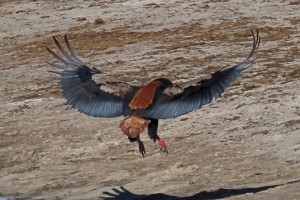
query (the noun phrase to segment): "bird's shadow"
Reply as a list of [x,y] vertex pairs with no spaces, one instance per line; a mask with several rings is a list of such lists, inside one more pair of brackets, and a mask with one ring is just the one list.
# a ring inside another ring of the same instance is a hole
[[269,185],[258,187],[252,187],[233,189],[227,189],[221,188],[217,190],[213,191],[202,191],[191,196],[185,197],[178,197],[165,194],[161,193],[146,195],[135,194],[129,191],[122,186],[119,189],[113,188],[113,192],[104,192],[102,198],[105,200],[154,200],[152,199],[159,200],[201,200],[218,199],[222,199],[228,197],[242,195],[248,193],[256,193],[280,186],[291,184],[295,183],[300,182],[300,180],[298,180],[289,182],[283,184]]

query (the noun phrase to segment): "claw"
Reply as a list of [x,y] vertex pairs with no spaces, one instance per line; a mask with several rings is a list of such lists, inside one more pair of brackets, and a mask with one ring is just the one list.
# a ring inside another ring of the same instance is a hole
[[142,141],[140,140],[138,140],[139,152],[142,154],[143,158],[146,153],[144,145]]
[[167,145],[164,139],[163,138],[159,138],[159,142],[160,150],[167,153],[168,155]]

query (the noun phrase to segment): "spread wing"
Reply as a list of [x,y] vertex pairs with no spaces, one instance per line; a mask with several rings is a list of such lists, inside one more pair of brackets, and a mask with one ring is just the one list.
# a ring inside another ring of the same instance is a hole
[[148,109],[144,110],[139,110],[138,114],[144,117],[151,118],[159,119],[174,118],[183,115],[200,108],[204,105],[210,103],[214,99],[218,98],[231,83],[241,76],[241,73],[249,67],[255,58],[255,52],[259,45],[260,41],[259,35],[257,30],[256,36],[252,30],[251,31],[253,38],[253,45],[252,50],[246,59],[237,65],[226,69],[221,71],[218,71],[204,78],[201,78],[192,82],[194,83],[182,83],[183,87],[178,86],[174,86],[168,91],[176,90],[176,89],[180,91],[172,94],[166,94],[157,100],[153,106]]
[[[123,115],[124,111],[125,100],[131,90],[135,90],[135,86],[131,86],[126,83],[113,79],[104,76],[100,77],[100,84],[92,79],[93,75],[102,73],[101,71],[95,68],[91,68],[82,61],[72,49],[66,35],[64,39],[68,50],[64,50],[56,38],[53,37],[55,44],[63,56],[63,58],[50,49],[46,47],[50,54],[57,59],[61,63],[46,62],[57,70],[49,71],[59,75],[58,79],[64,96],[67,100],[68,104],[79,111],[88,115],[98,117],[115,117]],[[105,88],[109,88],[111,90],[105,90]]]

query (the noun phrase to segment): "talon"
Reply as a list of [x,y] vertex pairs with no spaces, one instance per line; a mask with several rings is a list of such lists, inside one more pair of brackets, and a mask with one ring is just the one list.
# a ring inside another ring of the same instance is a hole
[[144,145],[142,141],[138,140],[139,152],[142,154],[143,158],[146,153]]
[[167,145],[164,139],[163,138],[159,138],[159,142],[160,150],[167,153],[168,155]]

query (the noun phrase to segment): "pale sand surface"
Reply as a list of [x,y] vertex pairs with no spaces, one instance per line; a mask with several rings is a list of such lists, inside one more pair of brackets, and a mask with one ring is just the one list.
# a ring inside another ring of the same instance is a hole
[[[21,199],[103,199],[106,191],[116,194],[113,188],[120,190],[117,196],[106,195],[106,199],[273,199],[300,199],[300,104],[300,5],[298,0],[279,1],[267,0],[248,1],[238,0],[218,0],[198,1],[194,0],[160,1],[98,1],[94,0],[58,1],[39,0],[17,1],[0,1],[0,38],[1,43],[0,54],[0,196]],[[130,144],[118,128],[119,122],[122,118],[106,119],[88,117],[70,108],[61,94],[54,74],[46,72],[51,68],[44,61],[54,61],[43,46],[55,47],[51,36],[62,36],[67,33],[74,49],[87,64],[97,67],[108,74],[129,82],[147,82],[154,78],[165,77],[177,81],[195,78],[238,63],[250,52],[252,42],[250,29],[260,29],[261,43],[254,65],[219,99],[197,111],[176,119],[160,121],[159,133],[169,143],[169,156],[159,152],[158,145],[150,141],[146,133],[141,136],[145,144],[147,153],[144,159],[139,155],[136,144]],[[105,23],[95,23],[96,19],[102,19]],[[121,186],[129,191],[122,191]]]

